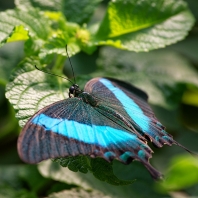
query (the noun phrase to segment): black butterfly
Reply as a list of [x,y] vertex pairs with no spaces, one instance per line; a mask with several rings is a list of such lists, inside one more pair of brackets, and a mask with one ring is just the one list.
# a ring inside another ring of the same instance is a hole
[[18,151],[22,160],[28,163],[37,163],[43,160],[50,158],[83,155],[88,155],[92,157],[101,157],[108,161],[115,159],[127,164],[134,160],[141,161],[149,171],[153,178],[157,179],[161,177],[160,173],[150,165],[149,160],[152,156],[153,150],[147,145],[147,141],[151,142],[157,147],[161,147],[165,144],[169,145],[176,144],[191,152],[175,141],[170,134],[165,131],[165,127],[158,121],[147,102],[148,97],[146,93],[135,87],[125,82],[110,78],[94,78],[87,82],[83,91],[75,84],[70,88],[69,92],[70,98],[56,102],[38,111],[26,124],[22,131],[18,140]]

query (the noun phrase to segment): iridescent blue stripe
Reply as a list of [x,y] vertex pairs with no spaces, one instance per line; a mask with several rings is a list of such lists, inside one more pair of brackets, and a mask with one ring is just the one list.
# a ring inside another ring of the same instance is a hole
[[67,138],[71,138],[75,139],[79,141],[83,141],[84,143],[95,144],[102,145],[100,146],[107,147],[111,144],[117,144],[125,142],[130,142],[130,146],[134,148],[135,148],[141,143],[138,139],[136,135],[127,133],[127,132],[120,130],[107,126],[101,126],[91,125],[91,126],[76,122],[71,120],[63,119],[52,118],[44,114],[40,114],[35,117],[32,121],[32,123],[36,124],[45,128],[46,132],[48,130],[58,134],[60,134],[67,137]]
[[99,81],[110,90],[121,103],[123,106],[123,107],[127,113],[138,126],[144,131],[149,131],[149,127],[150,119],[145,115],[140,107],[129,97],[120,89],[114,86],[109,80],[102,78]]

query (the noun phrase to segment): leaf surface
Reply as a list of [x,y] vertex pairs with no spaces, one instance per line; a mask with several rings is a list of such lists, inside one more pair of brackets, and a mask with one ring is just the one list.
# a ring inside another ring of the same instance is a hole
[[61,0],[55,0],[51,1],[43,0],[15,0],[15,2],[16,6],[20,8],[25,10],[27,6],[32,6],[41,8],[43,10],[59,11],[63,13],[66,17],[68,21],[75,22],[79,24],[82,24],[88,22],[88,21],[92,15],[96,7],[102,0],[77,0],[69,0],[65,1]]
[[121,49],[125,49],[138,52],[143,51],[149,51],[154,49],[161,48],[176,42],[183,39],[194,24],[194,19],[186,4],[183,0],[179,0],[176,2],[173,0],[151,0],[147,1],[141,0],[119,0],[110,2],[105,16],[93,40],[99,45],[111,45]]

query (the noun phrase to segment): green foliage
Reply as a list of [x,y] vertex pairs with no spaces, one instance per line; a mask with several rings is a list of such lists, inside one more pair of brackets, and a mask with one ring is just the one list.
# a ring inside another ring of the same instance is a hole
[[[34,37],[46,40],[50,32],[49,26],[47,22],[48,22],[42,15],[40,11],[36,9],[30,8],[29,10],[25,12],[26,11],[22,12],[22,11],[17,9],[13,10],[10,10],[3,12],[0,13],[1,23],[0,36],[2,43],[3,44],[7,42],[8,42],[10,37],[13,37],[12,35],[17,33],[19,26],[18,28],[19,25],[21,30],[20,33],[20,38],[24,38],[22,39],[24,40],[28,39],[27,34],[27,32],[30,32],[31,37]],[[42,16],[43,20],[34,20],[40,18],[41,18]],[[15,38],[17,42],[19,39],[17,36]],[[14,38],[11,40],[15,42]],[[24,29],[21,28],[24,27]],[[24,37],[21,36],[24,35]]]
[[[36,192],[46,179],[41,176],[36,168],[36,166],[25,165],[21,166],[15,166],[12,165],[8,166],[1,166],[0,171],[1,175],[1,179],[0,183],[1,189],[0,196],[11,197],[36,197]],[[24,181],[28,187],[32,190],[32,192],[28,192],[28,191],[23,189],[23,185]],[[31,176],[31,180],[27,179]]]
[[[53,47],[59,46],[64,47],[66,43],[78,43],[82,49],[91,53],[96,45],[112,45],[119,48],[134,51],[147,51],[169,45],[183,39],[191,28],[194,22],[194,19],[183,0],[178,1],[176,5],[172,0],[167,1],[163,0],[157,1],[158,0],[140,1],[141,0],[114,1],[110,2],[105,16],[95,33],[91,32],[87,29],[83,31],[76,27],[71,28],[71,27],[59,12],[49,15],[49,11],[40,11],[30,6],[27,9],[27,5],[31,5],[38,6],[42,4],[41,8],[47,9],[45,8],[53,7],[53,5],[44,1],[44,3],[40,1],[22,1],[22,3],[17,0],[18,10],[11,10],[1,14],[0,16],[2,21],[2,29],[0,29],[0,40],[2,44],[11,41],[7,38],[11,37],[14,42],[12,34],[16,34],[17,28],[15,28],[12,32],[13,26],[23,25],[25,29],[28,28],[30,35],[34,37],[34,39],[42,39],[44,46],[47,39],[51,45],[50,39],[54,37],[58,39],[62,39],[62,42],[55,42],[55,45],[52,44]],[[78,9],[72,13],[72,16],[82,15],[82,22],[88,17],[100,0],[94,1],[93,0],[91,5],[84,0],[79,5]],[[75,4],[71,1],[67,1],[66,5],[70,8],[68,14],[73,11]],[[20,31],[20,39],[27,40],[27,31]],[[78,20],[71,17],[67,17],[72,21],[76,21]],[[7,25],[9,21],[9,25],[6,29],[6,34],[3,29]],[[41,18],[43,20],[35,21],[35,18]],[[63,6],[59,0],[57,5]],[[83,5],[88,5],[87,9],[80,9],[86,7]],[[24,32],[24,37],[22,37],[22,32]],[[17,36],[16,41],[19,39]],[[60,8],[58,10],[63,11]]]
[[181,39],[185,36],[187,31],[192,27],[194,20],[192,15],[189,11],[185,2],[179,0],[176,5],[174,0],[168,0],[170,1],[162,0],[158,1],[154,0],[147,1],[131,0],[127,0],[123,2],[122,0],[112,1],[109,5],[108,9],[96,35],[98,39],[98,44],[107,44],[123,49],[134,51],[147,51],[165,46],[176,42]]
[[[79,1],[75,0],[66,0],[68,1],[58,0],[51,1],[43,0],[16,0],[15,3],[17,7],[23,10],[26,10],[27,7],[37,7],[42,9],[43,10],[59,11],[63,13],[67,19],[69,21],[81,24],[88,22],[88,21],[92,15],[96,7],[102,0],[91,0],[93,1],[87,0],[83,0]],[[78,3],[77,5],[75,4]]]
[[89,161],[89,159],[85,156],[76,156],[78,157],[74,157],[60,158],[54,159],[53,161],[60,163],[61,166],[64,167],[68,167],[69,170],[76,172],[78,172],[78,171],[83,173],[87,173],[90,168]]
[[[54,182],[53,180],[42,177],[37,168],[35,165],[8,165],[10,166],[5,165],[1,165],[0,168],[1,179],[0,182],[0,197],[11,198],[17,197],[18,198],[27,198],[25,197],[35,198],[39,195],[41,196],[49,194],[51,189],[53,189],[55,185],[57,190],[59,187],[61,191],[63,189],[68,189],[68,185],[65,184],[60,182]],[[26,187],[26,189],[24,189],[24,184]],[[56,189],[55,191],[52,192],[56,192]]]
[[196,185],[198,182],[198,159],[186,155],[182,155],[182,156],[175,157],[170,163],[167,172],[166,177],[164,181],[158,184],[162,189],[163,190],[167,190],[171,191],[188,188],[189,186]]
[[[97,179],[89,172],[86,174],[79,172],[73,172],[66,168],[60,166],[56,163],[52,162],[50,160],[42,162],[37,166],[41,174],[45,177],[52,179],[56,181],[65,182],[70,185],[76,185],[88,191],[96,190],[103,193],[107,196],[118,198],[121,197],[131,198],[131,196],[143,198],[149,196],[155,198],[161,198],[165,196],[153,191],[153,187],[155,183],[143,166],[139,163],[133,163],[127,166],[115,161],[113,164],[113,168],[115,169],[116,176],[118,175],[126,180],[133,178],[138,178],[136,182],[132,183],[131,185],[117,186],[116,187],[111,184],[103,182]],[[144,191],[141,190],[143,187]]]
[[97,158],[95,159],[91,159],[91,171],[95,177],[102,181],[106,181],[106,182],[111,184],[114,185],[127,185],[131,184],[136,180],[130,181],[124,181],[120,180],[114,175],[112,167],[112,164],[109,163],[103,159]]
[[98,179],[102,181],[105,181],[113,185],[128,185],[134,182],[135,181],[124,181],[120,180],[114,175],[111,162],[109,163],[103,159],[98,158],[94,159],[89,158],[91,157],[82,156],[78,156],[76,157],[71,157],[56,159],[53,161],[58,162],[59,162],[61,166],[70,168],[68,169],[75,172],[77,172],[78,171],[82,173],[87,173],[88,171],[88,170],[93,173],[94,176]]
[[[192,14],[184,0],[120,0],[105,2],[98,0],[69,0],[65,1],[61,0],[46,1],[40,0],[15,0],[15,8],[0,12],[0,64],[0,105],[2,109],[0,113],[0,143],[4,149],[0,150],[1,159],[0,166],[0,197],[115,197],[132,197],[139,198],[150,197],[154,198],[171,197],[171,192],[186,190],[187,196],[195,196],[197,192],[193,187],[198,185],[197,166],[197,159],[186,156],[177,157],[177,148],[156,150],[153,164],[165,173],[165,180],[156,184],[142,165],[136,162],[126,166],[117,162],[109,163],[99,158],[94,159],[84,156],[55,159],[55,162],[47,161],[34,166],[22,165],[16,154],[16,141],[19,131],[15,115],[21,128],[33,114],[45,106],[68,97],[68,88],[72,85],[69,81],[45,74],[35,69],[34,65],[40,68],[62,76],[65,74],[72,81],[72,74],[68,65],[67,55],[65,49],[66,43],[74,68],[77,82],[83,90],[84,85],[90,78],[98,76],[109,76],[130,82],[148,93],[150,102],[158,118],[168,127],[168,131],[173,133],[177,140],[198,152],[197,141],[198,91],[197,24],[193,15],[197,18],[197,2],[188,0],[190,7],[195,10]],[[159,49],[184,39],[191,29],[190,35],[182,42],[163,49]],[[85,53],[90,54],[89,59]],[[184,125],[190,129],[185,130]],[[93,72],[88,75],[89,71]]]
[[17,112],[16,116],[20,121],[20,126],[24,126],[25,123],[34,113],[48,104],[65,98],[66,91],[70,84],[66,82],[59,78],[51,78],[51,76],[42,73],[34,68],[34,64],[38,66],[36,67],[40,67],[40,64],[36,57],[25,58],[22,62],[21,61],[14,71],[13,75],[11,77],[12,81],[7,85],[7,91],[6,96],[10,101],[13,105]]

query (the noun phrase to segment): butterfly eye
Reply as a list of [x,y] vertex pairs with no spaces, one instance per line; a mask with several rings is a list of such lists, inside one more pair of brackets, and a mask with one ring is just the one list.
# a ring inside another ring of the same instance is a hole
[[69,89],[69,95],[70,99],[72,96],[71,95],[75,96],[74,97],[78,96],[78,94],[82,92],[79,88],[80,87],[76,84],[72,85]]
[[73,87],[72,85],[69,89],[69,93],[72,94],[74,93],[75,89],[74,85]]
[[75,93],[75,87],[73,86],[72,85],[69,89],[69,98],[73,97],[71,96],[73,95],[74,97]]

